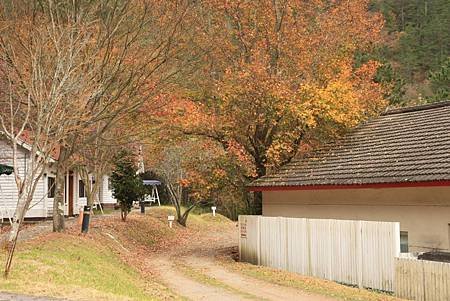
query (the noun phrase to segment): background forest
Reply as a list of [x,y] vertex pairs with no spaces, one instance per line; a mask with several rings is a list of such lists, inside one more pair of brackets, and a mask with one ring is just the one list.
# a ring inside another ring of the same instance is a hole
[[390,82],[393,88],[387,96],[392,104],[407,105],[413,103],[431,102],[448,99],[450,92],[450,6],[447,0],[384,0],[375,2],[373,9],[382,12],[385,19],[384,33],[387,37],[385,42],[378,50],[376,55],[384,64],[378,74],[378,79],[383,82]]

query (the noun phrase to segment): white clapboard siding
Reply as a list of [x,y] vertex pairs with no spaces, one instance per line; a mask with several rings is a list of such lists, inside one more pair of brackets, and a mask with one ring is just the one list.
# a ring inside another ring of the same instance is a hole
[[104,175],[102,178],[101,198],[101,203],[110,204],[116,204],[117,202],[115,198],[113,197],[113,193],[109,184],[109,177],[108,175]]
[[[13,216],[17,204],[18,192],[14,177],[14,175],[0,175],[0,217],[4,218]],[[30,204],[30,208],[27,212],[26,217],[37,217],[46,216],[47,213],[46,208],[45,192],[46,190],[45,183],[42,178],[38,182],[35,191],[33,199]],[[24,174],[30,159],[29,152],[18,145],[17,152],[17,166],[19,171],[19,175],[23,176]],[[0,140],[0,163],[12,166],[12,148],[4,140]]]
[[396,258],[395,261],[396,265],[395,274],[395,283],[396,289],[394,294],[398,297],[412,300],[423,301],[433,301],[450,300],[450,263],[438,262],[404,258]]
[[395,257],[399,255],[400,241],[399,223],[387,222],[375,222],[323,219],[289,218],[280,217],[240,216],[239,221],[240,235],[239,248],[241,260],[253,263],[285,270],[348,284],[388,291],[394,291]]

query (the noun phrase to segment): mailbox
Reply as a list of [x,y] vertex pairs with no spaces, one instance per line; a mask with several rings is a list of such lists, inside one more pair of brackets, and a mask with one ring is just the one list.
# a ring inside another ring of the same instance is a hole
[[175,220],[175,216],[171,215],[169,215],[167,219],[168,219],[170,229],[171,228],[172,228],[173,221]]

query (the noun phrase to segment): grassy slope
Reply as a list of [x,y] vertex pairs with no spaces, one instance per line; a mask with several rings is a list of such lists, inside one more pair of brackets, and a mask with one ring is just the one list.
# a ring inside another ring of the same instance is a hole
[[[48,234],[26,243],[19,244],[13,263],[12,272],[8,280],[0,279],[0,291],[55,297],[62,297],[78,300],[168,300],[183,299],[174,294],[168,289],[156,281],[153,274],[141,266],[141,260],[151,252],[166,248],[171,244],[188,240],[192,233],[196,233],[214,224],[206,215],[192,215],[188,221],[189,229],[176,226],[172,229],[167,228],[167,215],[174,215],[174,210],[169,207],[161,207],[148,209],[145,217],[138,214],[131,214],[126,223],[121,222],[117,216],[110,219],[95,220],[92,224],[90,234],[86,236],[78,235],[78,226],[64,234]],[[221,217],[213,220],[215,225],[219,227],[218,221],[229,222],[226,218]],[[0,255],[5,258],[4,250],[0,250]]]
[[96,240],[68,235],[61,234],[57,235],[46,236],[46,241],[40,243],[34,242],[21,246],[15,258],[12,272],[8,280],[0,281],[0,290],[31,294],[86,300],[154,300],[162,294],[166,293],[160,285],[149,286],[148,281],[144,280],[135,269],[127,265],[115,254],[114,250]]

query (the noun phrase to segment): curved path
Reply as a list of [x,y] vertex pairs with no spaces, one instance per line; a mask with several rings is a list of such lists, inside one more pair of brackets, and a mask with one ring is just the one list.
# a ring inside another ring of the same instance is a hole
[[161,281],[176,293],[190,300],[271,300],[282,301],[286,300],[309,301],[328,301],[335,300],[325,297],[306,293],[300,290],[281,286],[243,275],[224,268],[216,259],[216,255],[223,250],[237,245],[237,232],[235,227],[218,232],[210,233],[204,233],[201,238],[192,239],[187,247],[178,250],[174,250],[169,253],[148,259],[147,264],[151,265],[153,270],[156,271]]

